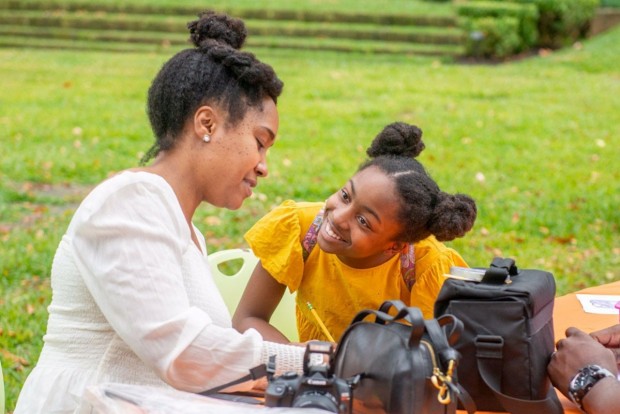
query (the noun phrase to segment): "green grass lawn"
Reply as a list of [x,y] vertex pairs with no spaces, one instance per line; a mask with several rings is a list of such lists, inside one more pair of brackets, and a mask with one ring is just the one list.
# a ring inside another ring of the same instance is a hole
[[[279,103],[281,122],[278,140],[269,157],[270,176],[238,212],[223,211],[203,206],[195,221],[206,236],[211,251],[243,245],[242,235],[261,215],[285,199],[323,200],[343,183],[364,159],[364,149],[385,124],[395,121],[414,123],[423,129],[427,148],[420,158],[444,191],[469,193],[477,200],[480,215],[472,232],[463,239],[451,243],[473,267],[486,265],[494,255],[511,256],[524,268],[542,268],[555,273],[559,294],[584,287],[620,279],[620,41],[620,28],[567,50],[503,65],[448,65],[436,60],[411,57],[256,49],[257,55],[274,66],[286,86]],[[0,160],[0,352],[7,391],[7,409],[11,412],[22,384],[40,352],[50,298],[49,271],[54,250],[78,202],[92,186],[112,173],[135,165],[152,140],[145,114],[145,95],[151,79],[170,54],[115,54],[90,52],[0,49],[0,141],[3,145]]]

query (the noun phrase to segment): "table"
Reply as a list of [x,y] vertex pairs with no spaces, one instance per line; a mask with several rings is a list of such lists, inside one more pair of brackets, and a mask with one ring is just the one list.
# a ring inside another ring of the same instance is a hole
[[601,314],[590,314],[584,312],[576,296],[578,294],[597,294],[620,295],[620,281],[610,283],[585,289],[556,298],[554,306],[554,328],[556,341],[565,337],[565,330],[572,325],[586,332],[592,332],[618,323],[619,319],[617,315]]
[[[104,384],[89,389],[84,397],[80,413],[97,414],[169,414],[181,412],[188,414],[207,414],[211,413],[232,414],[257,412],[265,414],[325,414],[325,411],[313,409],[273,408],[228,402],[194,395],[174,390],[150,389],[143,386],[133,386],[122,384]],[[620,295],[620,281],[589,288],[556,298],[554,309],[554,329],[556,341],[565,337],[566,328],[574,326],[587,332],[598,330],[618,323],[618,315],[589,314],[584,312],[580,303],[576,297],[577,294],[601,294]],[[579,410],[568,400],[558,392],[565,414],[580,414]],[[131,403],[132,398],[138,398],[139,404]],[[126,398],[111,398],[114,393]],[[478,411],[479,414],[490,414]],[[466,412],[458,410],[459,414]]]
[[264,406],[223,400],[180,391],[173,389],[167,389],[137,385],[109,383],[88,388],[84,395],[80,406],[76,412],[78,414],[216,414],[244,414],[248,413],[271,414],[326,414],[326,411],[312,408],[301,408],[279,407],[269,408]]

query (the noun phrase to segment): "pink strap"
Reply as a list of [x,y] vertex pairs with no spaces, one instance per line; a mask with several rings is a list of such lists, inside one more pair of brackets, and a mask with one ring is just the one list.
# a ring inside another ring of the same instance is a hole
[[303,257],[304,263],[316,244],[319,230],[321,225],[323,221],[324,211],[323,207],[315,217],[313,221],[302,242],[303,253]]

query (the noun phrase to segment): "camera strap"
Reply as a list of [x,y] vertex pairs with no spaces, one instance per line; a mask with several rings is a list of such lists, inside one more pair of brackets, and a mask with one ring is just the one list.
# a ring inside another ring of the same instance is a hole
[[200,395],[221,399],[252,404],[263,404],[263,393],[243,392],[238,392],[226,393],[221,391],[232,386],[245,382],[259,379],[266,376],[269,381],[275,373],[275,361],[276,355],[271,355],[269,358],[268,364],[261,364],[250,369],[248,374],[243,377],[210,389],[197,393]]
[[262,378],[270,375],[270,370],[265,363],[249,369],[249,374],[227,383],[221,385],[198,393],[200,395],[221,399],[252,404],[263,404],[262,399],[256,398],[254,397],[262,397],[262,393],[241,392],[227,393],[221,391],[232,386],[245,382]]

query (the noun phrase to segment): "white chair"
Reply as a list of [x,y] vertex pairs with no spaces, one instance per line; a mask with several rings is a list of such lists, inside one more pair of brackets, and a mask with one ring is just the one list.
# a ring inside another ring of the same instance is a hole
[[[230,249],[209,253],[208,257],[214,279],[220,291],[232,316],[235,311],[251,275],[255,267],[259,260],[250,249]],[[299,337],[297,332],[295,312],[295,295],[290,293],[287,288],[284,294],[281,301],[271,317],[270,323],[281,331],[287,338],[293,342],[297,342]],[[227,274],[221,270],[220,266],[226,262],[242,260],[243,262],[240,268],[232,275]]]

